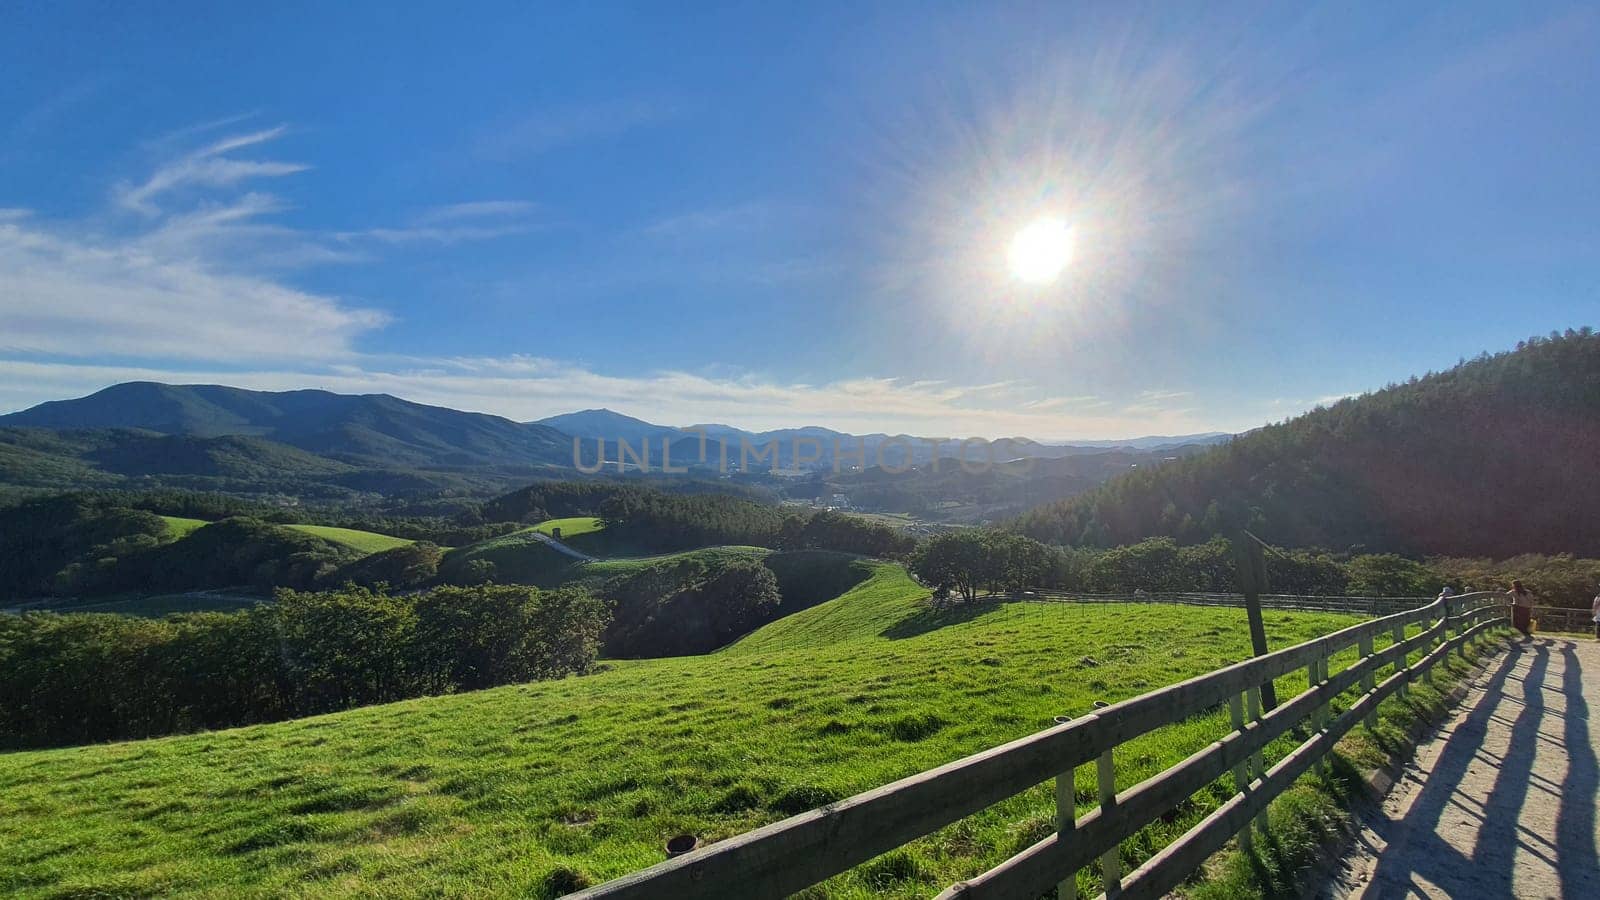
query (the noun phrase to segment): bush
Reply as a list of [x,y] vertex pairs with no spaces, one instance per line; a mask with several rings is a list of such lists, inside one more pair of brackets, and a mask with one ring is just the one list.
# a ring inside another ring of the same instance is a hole
[[1345,566],[1348,574],[1347,591],[1354,596],[1432,596],[1437,592],[1441,583],[1439,575],[1423,564],[1394,554],[1370,554],[1355,557]]
[[307,593],[280,590],[277,601],[244,612],[178,615],[156,620],[97,614],[32,613],[0,619],[0,747],[44,746],[143,737],[203,728],[225,727],[332,711],[357,705],[587,671],[592,666],[605,618],[604,606],[590,595],[570,590],[543,592],[527,587],[443,588],[412,597],[396,597],[354,586],[337,592]]
[[758,561],[736,560],[709,567],[695,558],[662,563],[609,581],[601,590],[612,609],[612,621],[604,636],[607,655],[626,657],[651,657],[683,655],[710,652],[771,619],[777,613],[782,599],[774,572]]
[[399,589],[417,587],[436,578],[443,552],[437,545],[421,541],[372,554],[341,567],[332,577],[332,583],[341,584],[348,582],[369,587],[386,586]]

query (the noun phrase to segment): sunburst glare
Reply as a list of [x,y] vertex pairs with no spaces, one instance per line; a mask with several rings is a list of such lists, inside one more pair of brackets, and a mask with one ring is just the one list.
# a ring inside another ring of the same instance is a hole
[[1072,260],[1074,251],[1073,234],[1067,223],[1058,218],[1044,217],[1033,221],[1016,233],[1011,242],[1008,253],[1009,270],[1018,279],[1029,284],[1044,285],[1054,283]]

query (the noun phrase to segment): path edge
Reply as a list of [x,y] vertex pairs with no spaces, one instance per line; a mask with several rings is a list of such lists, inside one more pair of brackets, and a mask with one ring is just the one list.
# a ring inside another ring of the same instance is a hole
[[1312,900],[1324,896],[1341,864],[1345,861],[1362,829],[1363,813],[1381,805],[1397,783],[1406,765],[1412,761],[1423,742],[1435,736],[1450,720],[1473,687],[1486,676],[1489,666],[1507,651],[1508,647],[1502,640],[1493,651],[1477,654],[1471,670],[1458,680],[1443,700],[1444,712],[1436,720],[1417,720],[1408,727],[1402,747],[1389,754],[1383,765],[1361,772],[1359,792],[1350,807],[1348,819],[1335,836],[1323,844],[1322,861],[1309,871],[1297,900]]

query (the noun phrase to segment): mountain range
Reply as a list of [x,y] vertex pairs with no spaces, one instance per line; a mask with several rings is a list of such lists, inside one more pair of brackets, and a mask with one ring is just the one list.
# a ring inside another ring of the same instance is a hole
[[[585,464],[593,464],[600,449],[598,441],[605,441],[606,459],[614,462],[621,451],[618,442],[625,441],[631,454],[648,444],[658,467],[663,442],[669,442],[671,464],[721,468],[725,458],[729,469],[739,470],[747,453],[753,466],[770,467],[765,457],[758,462],[753,457],[774,443],[781,467],[791,467],[797,448],[804,458],[814,453],[819,457],[814,464],[802,459],[799,469],[813,464],[832,469],[837,454],[842,468],[870,468],[878,464],[892,468],[930,463],[936,454],[942,459],[957,459],[962,452],[960,441],[946,438],[938,442],[919,436],[886,433],[852,434],[815,426],[755,432],[723,424],[701,424],[679,427],[656,424],[601,407],[549,417],[530,424],[547,426],[581,439]],[[994,461],[1017,458],[1051,459],[1116,450],[1159,452],[1220,443],[1233,436],[1222,431],[1183,436],[1152,436],[1121,440],[1099,440],[1070,443],[1046,443],[1023,437],[1002,438],[995,441]],[[991,454],[975,446],[970,450],[974,462]]]
[[[75,399],[46,402],[0,418],[0,486],[38,490],[115,486],[175,487],[335,500],[354,494],[486,493],[531,480],[574,475],[574,439],[580,440],[580,460],[589,468],[599,459],[599,440],[605,440],[605,461],[615,464],[621,440],[637,455],[649,445],[649,468],[661,469],[665,444],[673,467],[690,466],[708,475],[747,470],[753,473],[794,464],[797,438],[803,466],[832,467],[836,444],[845,465],[856,469],[926,463],[934,457],[934,443],[907,435],[852,435],[816,426],[755,432],[717,423],[692,427],[699,434],[597,408],[521,424],[503,417],[415,403],[384,394],[348,395],[319,390],[264,392],[225,386],[128,382]],[[1051,459],[1123,449],[1147,454],[1226,439],[1226,435],[1209,434],[1187,438],[1141,438],[1109,446],[1041,444],[1020,438],[1002,447],[1006,456]],[[777,453],[745,462],[745,449],[762,454],[772,444]],[[953,459],[959,446],[952,443],[938,451]]]

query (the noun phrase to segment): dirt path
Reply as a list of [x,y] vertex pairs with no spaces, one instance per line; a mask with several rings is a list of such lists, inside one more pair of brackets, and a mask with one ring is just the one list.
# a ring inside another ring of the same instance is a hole
[[557,551],[563,554],[581,561],[594,561],[595,557],[584,554],[572,548],[568,545],[548,535],[535,531],[530,531],[531,535]]
[[1341,866],[1333,883],[1319,895],[1324,898],[1600,898],[1600,827],[1597,823],[1597,792],[1600,788],[1600,643],[1590,640],[1535,636],[1493,661],[1443,729],[1420,749],[1382,805],[1365,813],[1354,850]]

